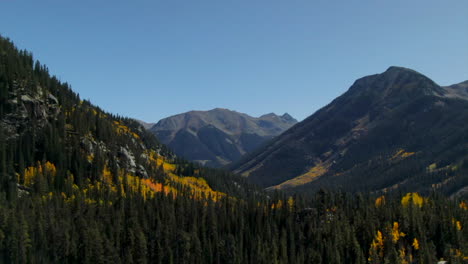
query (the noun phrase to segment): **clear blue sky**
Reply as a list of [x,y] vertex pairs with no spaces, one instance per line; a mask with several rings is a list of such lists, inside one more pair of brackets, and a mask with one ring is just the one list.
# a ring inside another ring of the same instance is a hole
[[299,119],[303,119],[347,90],[354,80],[366,75],[382,72],[392,65],[412,68],[428,76],[443,86],[468,80],[468,1],[434,0],[301,0],[183,0],[121,1],[100,0],[94,1],[0,0],[0,34],[10,38],[21,48],[28,49],[59,78],[70,83],[77,93],[108,111],[153,122],[167,116],[191,110],[206,110],[217,107],[227,108],[257,116],[271,112],[279,114],[287,112]]

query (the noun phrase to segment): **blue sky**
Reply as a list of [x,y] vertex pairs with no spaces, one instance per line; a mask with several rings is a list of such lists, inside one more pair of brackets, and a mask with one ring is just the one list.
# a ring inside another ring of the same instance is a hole
[[354,80],[366,75],[382,72],[392,65],[403,66],[417,70],[443,86],[468,80],[468,1],[414,0],[349,0],[344,1],[324,0],[212,0],[92,1],[7,0],[0,2],[0,34],[10,38],[21,48],[29,50],[56,75],[63,81],[67,81],[82,98],[89,99],[107,111],[152,122],[171,115],[191,110],[206,110],[218,107],[228,108],[255,116],[271,112],[279,114],[286,112],[301,120],[347,90]]

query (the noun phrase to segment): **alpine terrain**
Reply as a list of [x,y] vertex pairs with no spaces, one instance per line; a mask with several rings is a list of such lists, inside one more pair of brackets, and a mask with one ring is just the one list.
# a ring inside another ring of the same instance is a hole
[[400,67],[391,67],[384,72],[359,79],[347,91],[332,102],[290,129],[265,146],[247,156],[232,166],[234,172],[239,173],[266,188],[306,192],[324,187],[352,191],[364,191],[417,190],[427,194],[432,190],[439,190],[450,195],[466,195],[468,191],[468,94],[468,82],[445,87],[441,87],[427,77],[413,70]]
[[285,131],[298,122],[287,113],[281,116],[276,115],[272,113],[261,116],[257,118],[238,112],[220,108],[218,108],[208,111],[192,111],[172,116],[161,120],[149,129],[154,133],[160,141],[168,146],[178,155],[189,160],[211,167],[221,167],[239,159],[243,155],[253,150],[269,140]]
[[[46,66],[34,60],[31,53],[16,48],[10,40],[0,37],[0,263],[161,263],[253,263],[257,264],[318,263],[434,263],[441,259],[454,263],[466,263],[468,256],[468,203],[457,197],[450,199],[438,193],[424,196],[415,192],[395,194],[350,193],[322,190],[309,195],[288,196],[281,192],[268,193],[248,183],[246,179],[223,170],[207,168],[178,158],[135,120],[111,114],[81,98],[66,84],[50,74]],[[241,168],[264,186],[275,186],[294,178],[296,174],[317,175],[317,180],[307,182],[330,186],[346,182],[353,190],[378,189],[395,183],[415,190],[432,182],[442,190],[455,194],[466,183],[465,170],[467,104],[464,98],[463,85],[441,88],[423,76],[407,69],[391,68],[387,73],[361,79],[349,92],[305,121],[295,126],[261,151],[252,163],[244,163]],[[285,129],[291,118],[274,116],[259,118],[252,125],[247,117],[231,113],[234,120],[247,122],[234,129],[228,124],[215,124],[220,128],[200,126],[197,132],[232,140],[246,137],[243,131],[266,137]],[[267,120],[286,119],[278,129]]]

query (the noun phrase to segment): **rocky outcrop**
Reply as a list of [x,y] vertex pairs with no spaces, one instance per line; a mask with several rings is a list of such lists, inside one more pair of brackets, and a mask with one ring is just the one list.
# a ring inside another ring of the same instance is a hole
[[[10,94],[10,98],[14,98],[8,101],[9,107],[16,110],[11,113],[6,115],[0,122],[0,126],[6,133],[4,134],[10,137],[16,137],[29,126],[33,126],[40,129],[40,128],[44,127],[48,120],[55,119],[59,113],[60,109],[57,98],[41,88],[43,87],[37,86],[34,93],[32,92],[26,92],[21,83],[15,82],[14,83],[15,91]],[[34,123],[30,121],[34,119]]]

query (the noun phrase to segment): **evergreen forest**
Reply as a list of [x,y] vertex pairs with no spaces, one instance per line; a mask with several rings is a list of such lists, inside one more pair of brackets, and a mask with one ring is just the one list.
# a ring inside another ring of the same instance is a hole
[[277,263],[435,263],[441,259],[453,263],[466,263],[468,259],[468,203],[460,198],[446,196],[434,192],[424,196],[415,192],[364,193],[325,189],[301,195],[289,195],[279,192],[266,192],[240,176],[218,169],[205,168],[178,158],[135,120],[106,112],[73,92],[71,86],[51,75],[47,67],[34,59],[30,52],[18,49],[9,39],[0,36],[0,263]]

